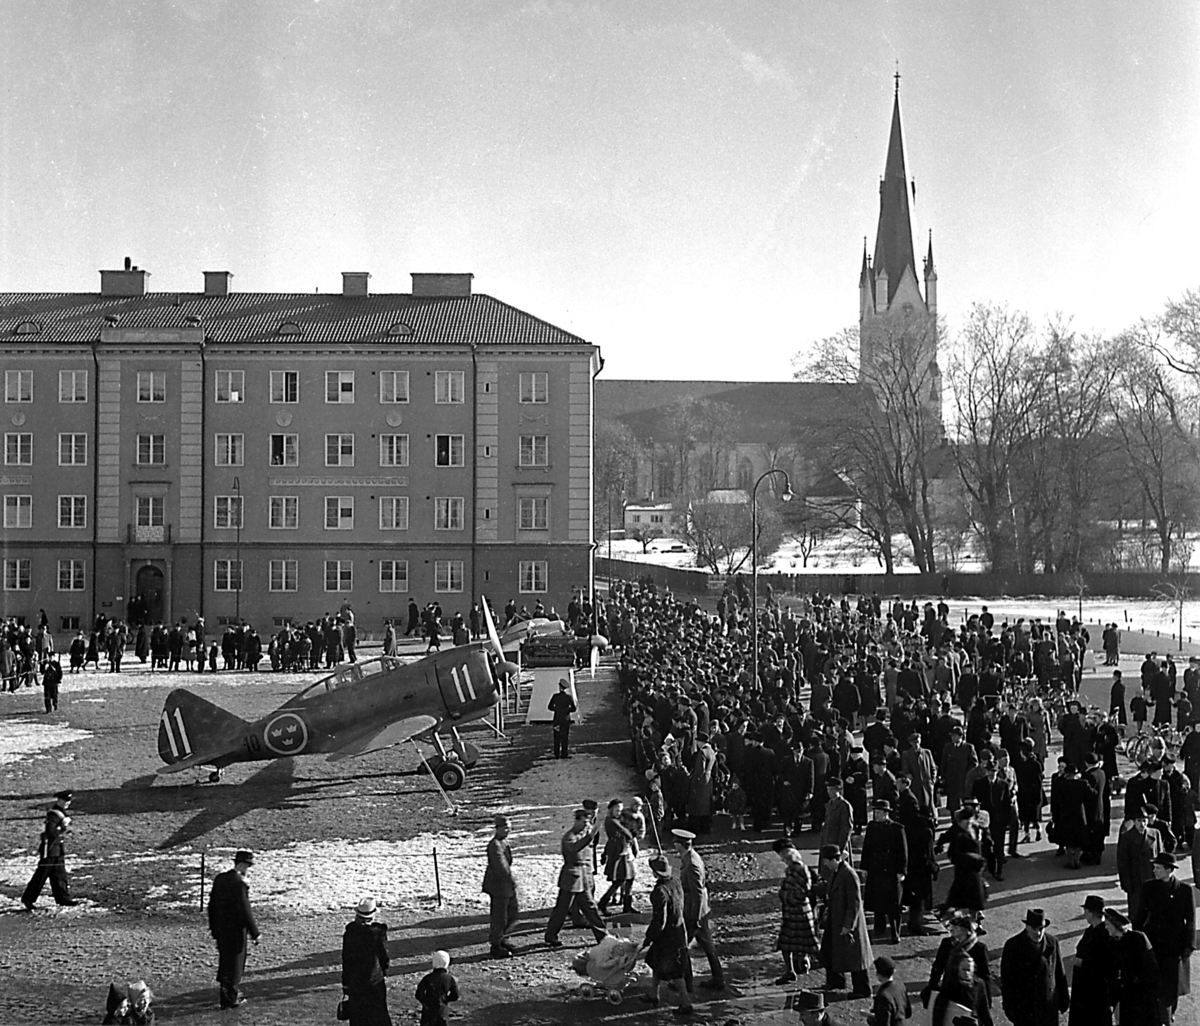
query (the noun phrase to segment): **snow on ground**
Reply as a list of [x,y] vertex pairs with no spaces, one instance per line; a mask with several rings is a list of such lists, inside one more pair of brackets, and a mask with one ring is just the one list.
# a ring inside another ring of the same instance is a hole
[[10,764],[29,756],[87,739],[93,735],[89,731],[71,728],[58,724],[24,720],[7,720],[0,723],[0,765]]

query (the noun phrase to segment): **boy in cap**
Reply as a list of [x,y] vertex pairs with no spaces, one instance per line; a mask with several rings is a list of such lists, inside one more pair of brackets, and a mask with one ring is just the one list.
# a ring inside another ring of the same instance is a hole
[[39,862],[34,874],[22,896],[22,903],[27,910],[31,911],[48,878],[56,903],[61,906],[73,906],[79,903],[70,896],[69,880],[65,864],[65,835],[70,829],[71,817],[67,814],[74,796],[71,790],[63,790],[55,794],[55,802],[48,811],[43,831],[39,839]]
[[912,1006],[904,985],[895,981],[895,962],[886,956],[879,956],[873,963],[879,983],[873,999],[872,1011],[868,1018],[869,1026],[899,1026],[912,1016]]
[[456,980],[448,971],[451,960],[450,956],[445,950],[438,950],[433,953],[431,961],[431,971],[420,980],[415,992],[415,996],[421,1006],[420,1026],[445,1026],[447,1021],[446,1004],[459,1000],[459,993]]

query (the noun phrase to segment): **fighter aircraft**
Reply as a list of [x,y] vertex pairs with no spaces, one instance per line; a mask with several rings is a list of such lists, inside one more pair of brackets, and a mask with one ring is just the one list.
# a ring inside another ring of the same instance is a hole
[[[413,739],[433,745],[438,754],[426,761],[442,789],[450,792],[461,787],[478,754],[461,739],[457,728],[491,713],[499,699],[498,686],[518,668],[503,660],[499,639],[486,604],[482,604],[490,639],[433,653],[407,665],[390,655],[345,665],[257,721],[247,721],[183,689],[172,690],[165,702],[158,735],[158,753],[166,765],[157,772],[163,775],[202,766],[214,767],[208,779],[216,783],[223,769],[232,763],[271,760],[305,754],[325,754],[333,761],[383,750]],[[448,751],[441,735],[449,732],[453,751]]]

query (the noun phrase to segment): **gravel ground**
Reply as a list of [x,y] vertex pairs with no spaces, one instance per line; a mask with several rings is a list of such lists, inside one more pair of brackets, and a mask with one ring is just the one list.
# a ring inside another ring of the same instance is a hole
[[[567,764],[549,759],[549,729],[514,727],[506,740],[475,731],[482,761],[457,796],[459,814],[450,816],[428,778],[414,773],[415,755],[401,750],[333,765],[314,758],[231,768],[217,786],[154,776],[158,717],[166,691],[182,682],[239,715],[255,716],[279,704],[312,675],[150,675],[137,668],[131,674],[67,676],[62,713],[45,717],[33,692],[0,696],[0,812],[5,830],[0,858],[0,1022],[96,1023],[109,979],[147,978],[156,992],[160,1022],[189,1024],[215,1021],[268,1025],[331,1021],[339,990],[341,930],[364,892],[378,896],[392,929],[391,1005],[396,1023],[418,1021],[411,994],[435,947],[452,951],[463,997],[453,1013],[463,1024],[533,1024],[581,1020],[668,1019],[668,1009],[652,1013],[633,997],[618,1007],[580,997],[570,962],[572,949],[590,942],[590,933],[566,931],[567,948],[551,953],[540,944],[557,871],[557,840],[579,800],[637,794],[640,781],[628,768],[614,674],[608,668],[579,684],[583,721],[572,733],[576,756]],[[718,1001],[700,997],[699,1022],[795,1022],[788,991],[775,987],[779,868],[768,836],[729,833],[721,818],[703,853],[709,868],[719,943],[734,987]],[[1084,927],[1078,908],[1085,892],[1120,900],[1111,842],[1103,866],[1067,872],[1046,843],[1024,847],[1030,858],[1009,863],[1004,883],[992,883],[987,939],[995,957],[1030,905],[1045,908],[1067,953]],[[218,1014],[213,976],[215,957],[198,908],[202,854],[208,883],[240,845],[259,853],[249,881],[264,939],[251,953],[245,990],[250,1002],[239,1012]],[[525,912],[515,940],[522,957],[501,963],[486,958],[486,898],[478,891],[491,815],[501,809],[514,815],[513,841]],[[77,791],[69,862],[80,907],[58,910],[46,894],[32,916],[18,910],[20,892],[36,862],[31,853],[49,795],[64,785]],[[879,949],[898,959],[900,978],[919,990],[939,939],[911,937]],[[866,1002],[837,1001],[831,1013],[834,1023],[862,1023]],[[1085,682],[1085,697],[1095,705],[1106,700],[1108,674],[1098,671]],[[1194,995],[1181,1004],[1179,1024],[1200,1022]],[[1135,675],[1138,658],[1130,654],[1123,669]],[[644,921],[628,925],[640,937]]]

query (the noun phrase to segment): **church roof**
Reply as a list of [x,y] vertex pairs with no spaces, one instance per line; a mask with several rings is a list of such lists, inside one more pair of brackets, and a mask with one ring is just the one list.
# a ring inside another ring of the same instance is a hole
[[888,281],[888,302],[892,301],[906,268],[912,267],[914,281],[917,277],[912,237],[908,184],[904,155],[897,82],[884,175],[880,183],[880,210],[874,256],[872,263],[874,273],[886,272]]

